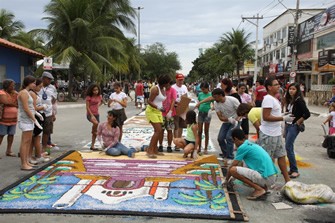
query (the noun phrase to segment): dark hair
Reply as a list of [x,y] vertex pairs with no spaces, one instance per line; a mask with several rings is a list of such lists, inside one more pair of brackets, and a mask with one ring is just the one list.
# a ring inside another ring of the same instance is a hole
[[238,116],[243,116],[249,113],[252,108],[252,106],[246,103],[242,103],[237,107],[236,112]]
[[14,80],[10,79],[4,79],[3,82],[3,88],[6,92],[7,91],[9,87],[13,82],[15,84]]
[[194,124],[198,123],[196,121],[196,112],[192,110],[189,110],[186,114],[186,124]]
[[171,83],[169,82],[172,80],[170,76],[166,74],[167,75],[163,75],[158,78],[158,85],[161,86]]
[[36,78],[30,75],[29,75],[25,77],[23,81],[21,89],[24,89],[32,83],[34,83],[36,80]]
[[238,85],[238,89],[242,87],[243,87],[247,88],[246,84],[242,83],[239,83]]
[[200,84],[200,88],[210,89],[209,88],[209,83],[207,82],[203,82]]
[[36,81],[36,86],[40,85],[42,82],[42,78],[37,78]]
[[258,81],[260,85],[263,85],[264,84],[264,80],[261,78],[256,81],[257,83]]
[[243,140],[246,139],[245,134],[243,130],[239,128],[234,128],[232,131],[231,135],[233,139],[236,138],[239,140]]
[[119,126],[116,120],[118,118],[118,114],[113,110],[111,110],[106,113],[109,115],[110,117],[110,115],[114,117],[115,117],[115,118],[111,125],[113,128],[119,127]]
[[272,77],[270,77],[265,81],[265,85],[264,85],[267,91],[269,90],[268,87],[271,86],[272,86],[274,80],[275,82],[276,78]]
[[224,78],[221,82],[222,84],[227,85],[227,88],[223,91],[227,92],[230,92],[231,91],[233,86],[233,82],[229,79],[228,78]]
[[88,88],[86,94],[86,96],[88,96],[92,97],[93,95],[93,90],[96,86],[97,87],[99,92],[98,91],[98,95],[101,95],[101,90],[99,85],[94,83],[95,84],[91,84]]
[[[286,107],[289,104],[294,103],[295,100],[299,97],[303,99],[303,97],[302,93],[300,89],[300,85],[297,83],[292,83],[288,86],[287,91],[285,97]],[[293,86],[297,89],[296,94],[292,97],[289,93],[289,88],[291,87]]]
[[120,83],[121,82],[115,82],[113,85],[113,87],[122,87]]
[[212,96],[216,95],[220,95],[225,96],[225,92],[222,90],[224,89],[218,88],[214,89],[212,92]]

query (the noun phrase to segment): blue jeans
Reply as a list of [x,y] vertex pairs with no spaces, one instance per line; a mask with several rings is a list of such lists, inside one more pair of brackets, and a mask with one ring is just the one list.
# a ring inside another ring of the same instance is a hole
[[122,144],[123,143],[118,142],[117,144],[112,147],[107,149],[106,152],[107,155],[116,156],[123,155],[127,155],[128,157],[132,157],[132,154],[136,152],[137,151],[133,148],[129,148]]
[[298,172],[297,164],[296,162],[294,150],[294,144],[295,140],[299,133],[299,131],[296,124],[286,124],[285,133],[285,147],[287,152],[287,156],[289,161],[290,169],[291,172]]
[[[233,140],[231,135],[232,133],[233,125],[230,123],[222,123],[218,136],[218,139],[217,139],[221,150],[224,157],[230,159],[234,159],[234,155],[233,154],[234,147]],[[239,124],[238,126],[235,127],[239,127]]]

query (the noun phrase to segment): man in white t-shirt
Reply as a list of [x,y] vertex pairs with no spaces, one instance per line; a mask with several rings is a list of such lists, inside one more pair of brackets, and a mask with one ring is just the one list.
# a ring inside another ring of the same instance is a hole
[[239,124],[237,120],[236,121],[237,115],[236,110],[240,103],[235,97],[229,96],[225,96],[224,92],[221,88],[217,88],[212,91],[212,96],[214,100],[214,107],[218,117],[222,122],[222,124],[218,136],[218,142],[223,155],[223,157],[227,159],[227,163],[230,164],[234,158],[233,152],[234,148],[233,140],[231,134],[233,128],[238,127]]
[[268,94],[264,98],[262,102],[262,110],[261,123],[259,135],[259,142],[260,146],[264,148],[269,154],[273,160],[277,158],[279,167],[284,178],[286,182],[291,181],[287,171],[286,160],[286,150],[283,145],[282,140],[282,121],[288,122],[292,122],[295,118],[289,115],[282,116],[281,111],[281,104],[275,96],[279,91],[280,86],[278,82],[275,78],[271,77],[265,81],[265,86],[267,90]]
[[[179,102],[180,102],[181,98],[182,95],[187,94],[188,96],[188,90],[186,86],[184,84],[184,75],[179,73],[177,73],[176,76],[176,84],[172,85],[172,89],[173,88],[176,90],[177,94],[177,98],[175,102],[175,107],[177,107]],[[176,115],[176,116],[172,117],[174,118],[174,123],[175,127],[174,132],[174,138],[181,138],[183,129],[187,127],[186,124],[185,120],[181,117]],[[176,151],[180,151],[180,149],[176,147],[175,148]]]

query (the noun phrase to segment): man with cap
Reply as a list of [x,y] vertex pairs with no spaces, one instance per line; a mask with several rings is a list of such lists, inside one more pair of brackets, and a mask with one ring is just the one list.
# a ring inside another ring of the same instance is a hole
[[46,152],[47,148],[47,145],[49,137],[53,132],[53,123],[55,120],[55,113],[53,109],[53,104],[57,103],[56,102],[57,96],[57,91],[55,87],[50,82],[54,79],[51,73],[45,71],[42,75],[42,80],[43,86],[39,93],[39,95],[41,99],[42,104],[46,104],[47,108],[43,111],[45,113],[45,117],[46,117],[44,121],[43,127],[42,144],[43,152]]
[[[177,107],[179,102],[180,102],[181,98],[182,95],[187,94],[188,96],[188,91],[187,87],[183,84],[184,82],[184,75],[180,73],[177,73],[176,76],[176,83],[171,87],[174,88],[176,90],[177,94],[177,98],[175,102],[175,107]],[[183,127],[184,128],[186,128],[186,124],[185,120],[181,117],[176,115],[174,118],[174,123],[175,127],[174,134],[174,138],[181,138],[182,136]],[[176,151],[180,151],[180,149],[176,147],[175,148]]]

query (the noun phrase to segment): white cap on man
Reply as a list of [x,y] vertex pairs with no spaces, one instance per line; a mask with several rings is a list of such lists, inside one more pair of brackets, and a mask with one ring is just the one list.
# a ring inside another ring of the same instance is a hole
[[44,73],[43,71],[42,77],[46,77],[52,80],[54,79],[53,75],[50,73],[45,71]]

